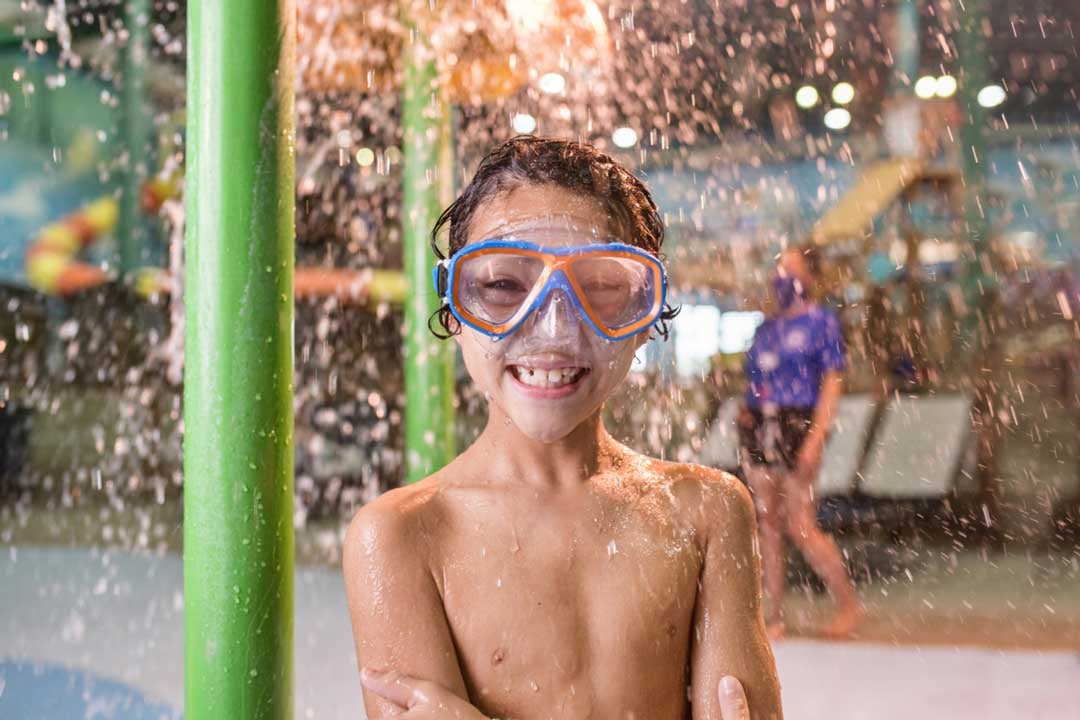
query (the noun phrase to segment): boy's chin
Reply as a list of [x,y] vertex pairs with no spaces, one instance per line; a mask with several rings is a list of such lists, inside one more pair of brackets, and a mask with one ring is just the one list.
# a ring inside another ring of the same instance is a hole
[[514,423],[515,427],[525,436],[534,441],[543,444],[554,444],[564,439],[573,432],[577,425],[556,426],[550,425],[539,425],[534,421],[524,424]]
[[520,412],[507,414],[512,425],[523,435],[533,441],[544,444],[553,444],[563,440],[588,419],[591,413],[586,413],[581,417],[567,417],[564,413],[555,417],[541,413],[525,413]]

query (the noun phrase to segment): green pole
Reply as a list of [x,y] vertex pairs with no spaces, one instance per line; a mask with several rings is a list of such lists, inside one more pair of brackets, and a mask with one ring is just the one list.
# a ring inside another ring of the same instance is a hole
[[189,720],[292,718],[293,708],[293,387],[294,135],[295,6],[293,0],[188,0],[189,51],[185,271],[186,341],[184,471],[185,716]]
[[987,113],[977,100],[978,92],[988,83],[987,51],[984,24],[986,17],[986,0],[968,0],[958,8],[959,18],[958,48],[961,71],[959,79],[959,94],[964,117],[961,131],[964,214],[966,229],[973,253],[968,275],[972,297],[982,296],[990,279],[986,271],[990,268],[987,207],[984,201],[987,185],[987,146],[985,135]]
[[120,206],[118,234],[121,271],[128,272],[143,264],[141,255],[145,241],[145,230],[140,221],[140,204],[141,188],[149,174],[151,136],[146,98],[146,83],[145,76],[148,53],[151,5],[149,0],[128,0],[124,7],[124,27],[128,35],[122,58],[122,129],[121,136],[125,145],[126,157]]
[[437,470],[449,461],[453,453],[453,349],[451,344],[433,337],[427,327],[428,318],[440,306],[431,283],[432,254],[428,242],[429,233],[440,211],[441,188],[452,181],[452,157],[450,153],[450,108],[437,84],[436,69],[431,49],[425,45],[422,34],[414,31],[406,44],[402,112],[403,134],[403,221],[404,269],[409,288],[405,304],[405,476],[407,482],[414,482]]

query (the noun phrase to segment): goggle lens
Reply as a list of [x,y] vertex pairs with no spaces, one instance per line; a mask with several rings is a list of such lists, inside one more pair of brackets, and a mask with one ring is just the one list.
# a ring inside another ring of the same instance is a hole
[[457,267],[456,289],[457,293],[455,298],[460,310],[484,322],[496,325],[508,322],[530,298],[545,268],[545,261],[540,256],[509,253],[474,253],[462,258]]
[[570,266],[570,276],[580,290],[579,297],[597,321],[606,328],[615,330],[637,323],[649,315],[654,309],[657,285],[659,281],[657,268],[643,259],[628,257],[586,256],[574,259]]

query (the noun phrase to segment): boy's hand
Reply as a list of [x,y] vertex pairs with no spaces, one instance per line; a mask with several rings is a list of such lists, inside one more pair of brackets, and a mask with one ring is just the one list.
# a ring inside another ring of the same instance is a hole
[[[365,688],[398,706],[402,712],[394,717],[410,720],[488,720],[479,710],[444,687],[436,683],[402,675],[396,672],[379,673],[365,668],[361,672],[361,681]],[[383,720],[377,717],[368,720]]]
[[[369,690],[398,705],[404,712],[396,717],[412,720],[489,720],[474,707],[438,684],[401,675],[395,672],[381,673],[370,671],[365,668],[361,674],[361,681]],[[717,691],[721,712],[721,720],[751,720],[747,699],[741,684],[734,676],[724,676]]]
[[734,677],[729,675],[722,678],[718,690],[721,713],[721,720],[750,720],[750,713],[746,697],[741,683]]

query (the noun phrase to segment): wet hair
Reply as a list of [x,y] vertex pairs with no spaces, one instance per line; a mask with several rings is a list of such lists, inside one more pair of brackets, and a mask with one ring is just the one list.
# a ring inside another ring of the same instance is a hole
[[[661,247],[664,239],[664,227],[658,208],[644,184],[629,171],[609,156],[589,145],[573,141],[522,135],[507,141],[490,152],[480,163],[474,176],[455,201],[442,212],[431,232],[431,246],[437,258],[451,257],[466,245],[473,215],[485,202],[523,186],[544,185],[559,187],[594,199],[607,211],[612,232],[623,242],[649,252],[662,261]],[[437,337],[445,339],[461,331],[448,306],[444,305],[429,318],[428,327]],[[666,304],[655,327],[658,335],[667,339],[669,331],[666,323],[678,315],[679,309]],[[438,245],[437,239],[448,224],[448,255],[444,255]]]

